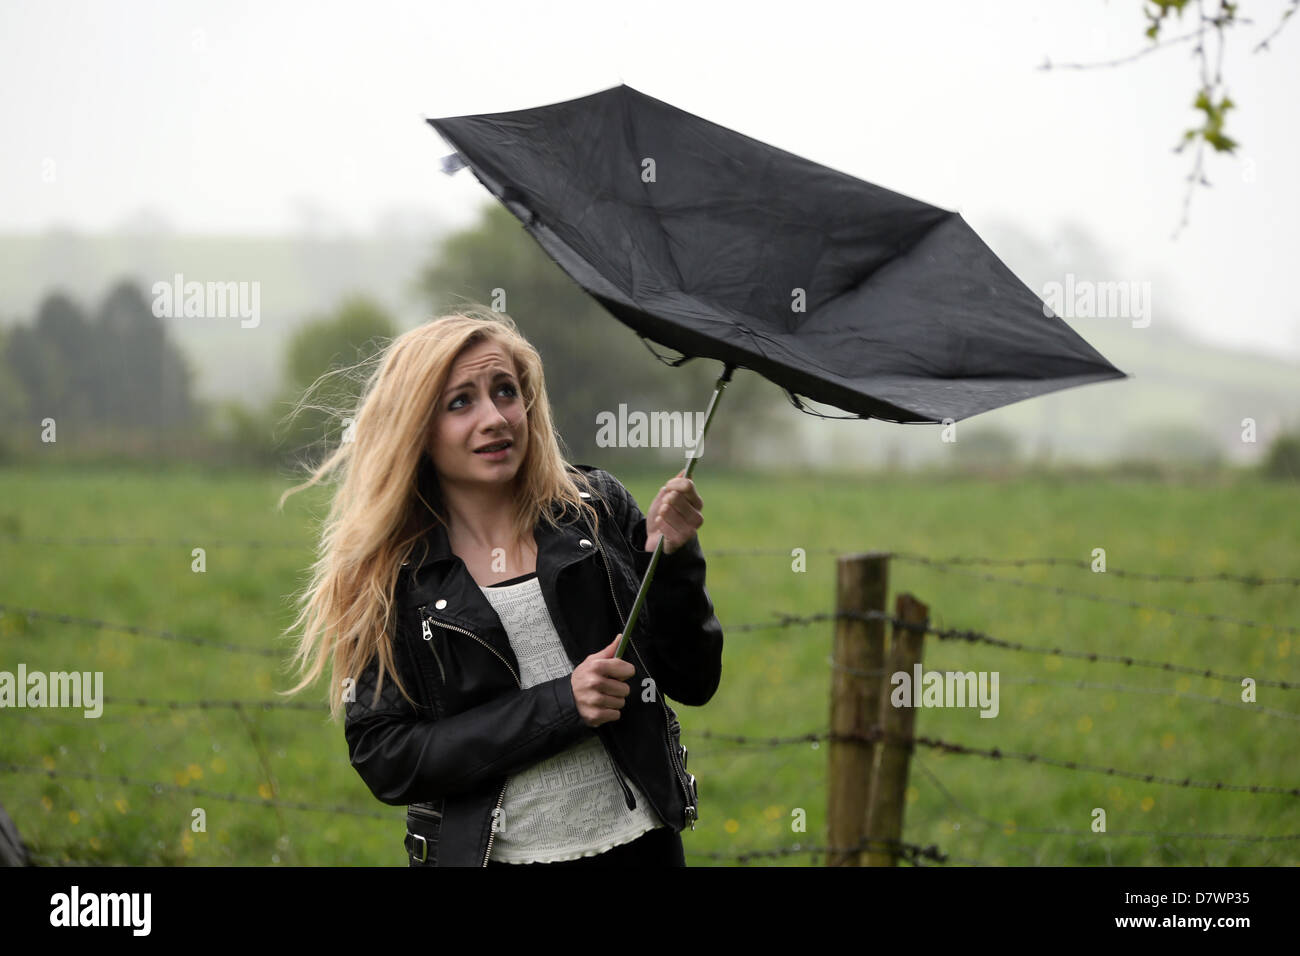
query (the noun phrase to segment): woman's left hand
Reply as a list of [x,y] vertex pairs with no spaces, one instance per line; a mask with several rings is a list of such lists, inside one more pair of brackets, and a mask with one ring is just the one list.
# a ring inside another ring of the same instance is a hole
[[689,542],[703,522],[701,511],[703,503],[692,480],[684,477],[684,468],[662,487],[653,502],[647,517],[647,537],[645,550],[651,552],[655,550],[660,537],[664,537],[664,553],[670,554]]

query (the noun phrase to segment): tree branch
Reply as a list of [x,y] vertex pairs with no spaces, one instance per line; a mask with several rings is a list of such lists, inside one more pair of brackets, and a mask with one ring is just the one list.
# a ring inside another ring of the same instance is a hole
[[[1133,62],[1160,49],[1195,40],[1192,53],[1198,62],[1201,82],[1193,106],[1205,114],[1201,127],[1188,129],[1173,152],[1180,153],[1192,139],[1198,141],[1192,171],[1187,177],[1188,189],[1184,198],[1181,222],[1173,234],[1175,239],[1188,224],[1191,199],[1197,185],[1212,186],[1204,174],[1206,144],[1213,146],[1216,152],[1233,152],[1238,144],[1224,133],[1225,113],[1235,105],[1223,90],[1222,69],[1228,28],[1254,22],[1237,16],[1239,1],[1219,0],[1216,12],[1207,16],[1204,0],[1195,0],[1198,23],[1194,31],[1175,37],[1159,38],[1160,29],[1171,12],[1181,16],[1189,0],[1144,0],[1143,12],[1150,23],[1145,33],[1152,42],[1150,46],[1130,55],[1099,62],[1054,64],[1046,57],[1039,69],[1089,69],[1118,66]],[[1300,0],[1289,0],[1289,5],[1274,28],[1251,52],[1257,53],[1269,48],[1269,44],[1281,31],[1300,7]],[[1206,46],[1206,33],[1211,28],[1219,35],[1212,80]]]

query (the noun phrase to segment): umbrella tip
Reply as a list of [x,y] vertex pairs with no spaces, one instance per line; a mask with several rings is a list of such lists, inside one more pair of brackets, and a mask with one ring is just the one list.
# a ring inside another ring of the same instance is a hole
[[458,152],[454,152],[441,158],[441,171],[447,175],[452,175],[467,165],[462,156]]

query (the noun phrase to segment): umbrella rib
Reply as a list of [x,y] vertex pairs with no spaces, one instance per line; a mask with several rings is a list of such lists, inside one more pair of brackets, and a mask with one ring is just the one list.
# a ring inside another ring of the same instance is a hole
[[[673,275],[676,281],[676,288],[685,291],[681,273],[664,225],[661,213],[657,205],[651,201],[647,183],[641,178],[642,193],[648,202],[656,220],[659,235],[664,237],[663,245],[673,270]],[[636,126],[631,114],[630,103],[630,95],[625,87],[620,98],[622,108],[624,132],[633,149],[633,156],[645,156],[640,149]],[[655,160],[656,178],[657,185],[657,160]]]

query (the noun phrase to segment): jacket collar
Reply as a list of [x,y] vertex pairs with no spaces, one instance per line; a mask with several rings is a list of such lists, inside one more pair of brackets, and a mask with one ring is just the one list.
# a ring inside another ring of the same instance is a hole
[[[443,562],[461,560],[451,549],[447,532],[441,523],[435,522],[423,539],[423,545],[417,544],[412,553],[412,557],[403,562],[403,568],[406,573],[418,575],[428,567]],[[577,523],[571,507],[567,508],[557,503],[552,506],[552,515],[561,525],[562,530],[554,528],[540,517],[534,528],[534,535],[538,548],[538,560],[540,565],[544,540],[561,536],[577,544],[582,538],[583,532],[590,533],[589,527],[584,523]],[[587,492],[578,492],[586,500],[591,497]]]
[[[514,658],[498,616],[461,559],[451,549],[445,528],[436,522],[402,567],[405,591],[400,603],[405,607],[426,606],[429,616],[467,628],[489,641],[510,660]],[[554,606],[558,573],[570,565],[595,555],[599,549],[592,539],[590,524],[574,513],[572,508],[563,508],[557,503],[551,510],[559,525],[555,528],[540,518],[533,529],[537,550],[537,578],[549,605]]]

